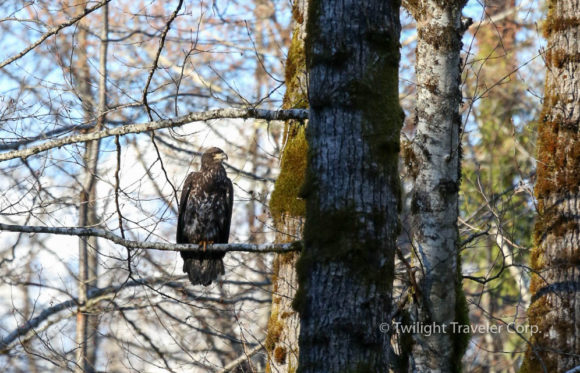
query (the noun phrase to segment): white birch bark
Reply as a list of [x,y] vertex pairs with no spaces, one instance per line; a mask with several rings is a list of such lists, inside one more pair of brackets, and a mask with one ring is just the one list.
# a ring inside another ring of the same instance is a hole
[[[460,166],[460,138],[461,118],[459,111],[461,100],[460,82],[461,76],[461,38],[465,29],[460,15],[465,1],[452,1],[420,0],[407,3],[416,20],[418,30],[416,72],[417,79],[416,134],[412,144],[412,173],[414,177],[411,211],[414,224],[412,238],[416,259],[418,289],[413,317],[420,323],[446,325],[449,331],[456,318],[456,288],[461,286],[458,282],[458,232],[457,227]],[[411,363],[414,372],[449,372],[454,370],[461,361],[455,361],[457,353],[452,333],[415,334]]]

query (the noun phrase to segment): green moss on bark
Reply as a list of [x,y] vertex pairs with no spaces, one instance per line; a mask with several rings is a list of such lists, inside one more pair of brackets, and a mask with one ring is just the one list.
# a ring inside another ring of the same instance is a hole
[[574,14],[570,14],[570,17],[561,17],[555,14],[557,4],[557,0],[548,0],[548,13],[545,21],[542,26],[542,29],[544,38],[549,39],[553,33],[557,32],[561,32],[573,28],[580,26],[580,17]]
[[361,214],[356,212],[354,208],[350,207],[330,213],[326,213],[318,215],[309,214],[304,231],[305,246],[316,248],[316,255],[311,250],[303,252],[297,263],[297,270],[299,287],[293,302],[293,308],[299,312],[304,312],[307,278],[312,270],[315,263],[324,263],[339,262],[345,264],[353,277],[377,287],[381,292],[388,292],[392,291],[393,271],[393,266],[388,263],[383,263],[384,249],[384,243],[380,242],[374,237],[359,237],[358,232],[365,231],[369,224],[374,225],[374,231],[380,231],[385,224],[385,212],[378,210],[369,214]]
[[[463,288],[462,277],[462,272],[461,257],[458,252],[457,259],[457,273],[455,293],[455,321],[460,325],[470,325],[468,305]],[[462,358],[466,351],[471,337],[470,333],[455,333],[453,336],[453,353],[452,358],[453,360],[451,365],[453,373],[460,373],[462,370]]]
[[279,346],[274,349],[274,360],[279,364],[284,364],[286,360],[287,353],[286,348]]
[[530,289],[533,301],[528,310],[529,324],[538,327],[539,332],[530,337],[530,344],[519,373],[537,372],[546,370],[550,372],[564,369],[561,357],[552,351],[562,351],[568,354],[575,353],[574,348],[569,342],[570,333],[574,330],[574,319],[565,317],[567,310],[573,309],[569,297],[558,295],[557,303],[551,300],[554,295],[547,293],[537,297],[540,290],[580,264],[580,255],[574,247],[564,247],[556,252],[552,250],[559,249],[564,236],[575,236],[579,229],[573,211],[566,213],[561,204],[565,199],[580,193],[580,151],[579,120],[571,114],[570,107],[577,107],[578,99],[575,95],[561,92],[565,80],[575,81],[570,71],[575,70],[580,60],[579,53],[566,49],[567,41],[562,45],[561,38],[569,39],[573,33],[572,29],[577,28],[580,24],[580,18],[572,12],[563,12],[561,8],[557,10],[556,0],[550,0],[547,19],[543,26],[544,36],[549,39],[545,61],[551,72],[546,80],[545,95],[538,131],[538,166],[535,193],[538,200],[538,215],[534,229],[534,247],[531,254],[531,265],[534,271],[531,278]]
[[[295,220],[305,215],[305,201],[299,197],[299,192],[303,183],[306,166],[308,147],[305,136],[305,123],[291,120],[285,123],[283,140],[284,146],[281,156],[280,173],[277,179],[270,201],[270,210],[276,227],[282,232],[293,232],[299,228],[293,226]],[[271,314],[265,343],[269,358],[265,371],[270,372],[275,364],[282,365],[287,363],[287,373],[293,373],[297,369],[292,364],[293,360],[298,354],[298,346],[288,346],[286,340],[281,340],[282,335],[296,332],[286,328],[287,319],[293,315],[292,311],[284,307],[282,296],[277,292],[281,290],[285,293],[291,289],[279,289],[279,278],[281,268],[295,262],[299,254],[293,252],[277,255],[274,260],[273,267],[273,294]],[[292,10],[295,25],[285,68],[285,77],[286,91],[283,101],[283,109],[308,108],[305,55],[304,50],[303,29],[304,15],[296,2]],[[302,243],[294,243],[296,247],[302,248]]]
[[[577,120],[570,120],[563,117],[558,113],[564,112],[574,98],[562,96],[555,87],[546,84],[545,93],[545,98],[538,134],[538,177],[535,189],[536,196],[540,199],[554,193],[578,193],[580,186],[580,149],[578,131],[579,124]],[[550,61],[557,58],[550,56]],[[566,53],[561,50],[555,53]],[[558,60],[566,57],[559,56]]]
[[[304,124],[296,121],[286,121],[284,135],[285,145],[281,159],[281,171],[274,188],[270,202],[270,209],[275,223],[280,223],[283,215],[296,216],[305,216],[305,202],[299,196],[299,192],[304,180],[308,147],[306,140]],[[294,30],[285,69],[286,91],[283,102],[283,108],[287,109],[294,108],[308,108],[308,100],[306,92],[306,67],[304,45],[299,25],[304,21],[298,9],[294,7],[293,12],[297,25]]]
[[[396,171],[398,155],[400,150],[400,130],[403,123],[404,113],[399,104],[398,87],[398,62],[400,57],[398,40],[393,40],[390,35],[377,32],[369,32],[366,37],[376,48],[378,56],[377,63],[371,64],[361,79],[353,81],[347,89],[356,108],[361,110],[364,119],[363,124],[363,136],[370,145],[372,155],[386,170],[390,174],[395,175]],[[393,186],[396,190],[400,189],[397,177]]]
[[298,32],[298,28],[296,28],[293,35],[285,67],[285,75],[286,91],[283,102],[283,106],[285,109],[294,108],[308,108],[308,102],[307,95],[305,91],[306,83],[306,65],[304,49],[304,42],[301,38],[300,32]]
[[268,324],[267,333],[265,341],[265,347],[268,352],[273,353],[274,349],[280,338],[283,328],[283,326],[278,317],[278,310],[275,302],[273,306]]
[[283,214],[287,214],[291,216],[305,216],[305,201],[298,196],[303,183],[306,170],[306,155],[308,148],[306,139],[304,126],[300,125],[290,125],[288,139],[282,155],[280,176],[277,178],[270,202],[270,209],[275,222],[280,221]]

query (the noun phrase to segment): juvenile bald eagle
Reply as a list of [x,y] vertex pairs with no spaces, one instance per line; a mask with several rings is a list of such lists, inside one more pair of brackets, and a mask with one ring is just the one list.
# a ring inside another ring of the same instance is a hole
[[222,259],[225,253],[205,252],[206,245],[213,243],[228,243],[233,203],[233,186],[222,164],[228,157],[221,149],[214,147],[209,149],[202,155],[200,172],[193,172],[188,175],[184,184],[180,200],[176,239],[176,243],[191,243],[203,245],[204,252],[180,252],[184,260],[183,271],[188,274],[191,284],[208,286],[221,274],[225,273]]

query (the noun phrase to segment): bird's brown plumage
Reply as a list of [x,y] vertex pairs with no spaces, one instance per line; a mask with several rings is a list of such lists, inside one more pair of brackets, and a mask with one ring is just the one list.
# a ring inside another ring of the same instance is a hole
[[[213,147],[209,149],[203,154],[200,171],[189,174],[184,184],[180,200],[176,239],[177,243],[228,243],[233,203],[233,186],[222,164],[227,157],[221,149]],[[191,283],[195,285],[200,284],[206,286],[212,283],[220,274],[224,274],[223,258],[225,254],[216,252],[180,252],[184,260],[183,271],[187,273]]]

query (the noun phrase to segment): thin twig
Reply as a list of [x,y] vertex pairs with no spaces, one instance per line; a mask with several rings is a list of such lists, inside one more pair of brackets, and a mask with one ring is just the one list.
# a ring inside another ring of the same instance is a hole
[[66,22],[59,25],[51,28],[45,33],[36,41],[16,55],[5,60],[0,63],[0,69],[4,67],[21,58],[29,52],[34,49],[41,44],[47,39],[51,36],[57,34],[61,30],[75,23],[89,14],[100,8],[104,5],[110,2],[112,0],[106,0],[90,8],[86,9],[85,11],[77,16],[72,18]]
[[150,121],[154,121],[151,113],[151,109],[148,104],[147,99],[148,90],[152,80],[154,74],[158,66],[159,58],[164,47],[165,39],[173,21],[174,21],[177,15],[183,4],[183,0],[180,0],[177,7],[170,17],[162,33],[160,40],[159,47],[156,54],[146,83],[143,92],[142,101],[145,107]]

